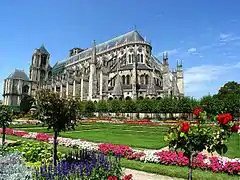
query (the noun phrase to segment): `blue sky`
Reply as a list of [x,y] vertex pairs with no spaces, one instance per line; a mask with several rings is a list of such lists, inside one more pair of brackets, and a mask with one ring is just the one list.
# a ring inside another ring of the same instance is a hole
[[99,43],[132,30],[136,26],[138,31],[149,40],[151,40],[153,48],[153,54],[160,56],[164,51],[169,51],[169,59],[171,67],[175,67],[177,59],[182,59],[184,67],[185,89],[185,94],[189,96],[200,97],[204,95],[216,93],[219,88],[226,82],[232,80],[239,81],[240,59],[240,14],[239,9],[240,5],[240,1],[236,0],[203,0],[199,1],[191,0],[150,0],[146,1],[132,0],[121,0],[116,1],[108,0],[71,0],[65,1],[49,0],[33,1],[29,0],[19,1],[14,1],[2,0],[0,8],[0,20],[1,24],[0,33],[0,61],[3,66],[0,72],[0,95],[2,92],[3,79],[7,77],[16,68],[23,69],[28,73],[31,57],[34,49],[39,47],[43,43],[51,54],[51,65],[54,65],[58,60],[62,60],[68,55],[68,51],[73,47],[90,47],[94,39]]

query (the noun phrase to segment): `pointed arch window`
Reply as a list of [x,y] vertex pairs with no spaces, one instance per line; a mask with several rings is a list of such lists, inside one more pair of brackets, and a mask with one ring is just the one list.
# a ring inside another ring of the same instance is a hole
[[140,62],[140,54],[138,54],[137,57],[137,62]]
[[143,54],[141,54],[141,63],[143,63]]
[[128,86],[130,83],[130,75],[127,75],[126,78]]
[[122,78],[122,83],[125,84],[125,75],[123,75]]
[[144,75],[141,75],[140,78],[140,84],[144,84]]
[[145,77],[145,84],[148,84],[149,78],[149,76],[147,74]]
[[129,53],[129,63],[131,63],[132,59],[132,57]]

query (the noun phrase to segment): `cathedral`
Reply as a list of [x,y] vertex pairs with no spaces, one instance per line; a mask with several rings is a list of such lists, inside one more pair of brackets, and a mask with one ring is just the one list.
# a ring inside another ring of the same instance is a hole
[[70,97],[78,99],[82,101],[87,100],[95,101],[117,99],[126,99],[161,98],[165,96],[184,96],[184,85],[182,63],[178,63],[174,70],[170,69],[168,61],[168,54],[164,53],[161,61],[152,54],[152,47],[150,43],[140,35],[138,31],[134,30],[100,44],[98,44],[94,41],[92,47],[84,49],[82,48],[74,48],[70,50],[68,58],[58,62],[53,66],[50,65],[50,54],[43,45],[39,48],[35,49],[32,58],[31,65],[29,69],[29,76],[23,71],[17,69],[4,80],[3,101],[4,105],[19,106],[22,98],[27,95],[34,96],[39,89],[49,89],[60,94],[61,97]]

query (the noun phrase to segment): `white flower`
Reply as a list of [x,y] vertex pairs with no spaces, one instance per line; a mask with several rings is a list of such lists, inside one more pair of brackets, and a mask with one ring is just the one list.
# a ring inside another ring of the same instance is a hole
[[211,161],[210,160],[206,158],[206,159],[203,160],[204,163],[210,165],[211,163]]

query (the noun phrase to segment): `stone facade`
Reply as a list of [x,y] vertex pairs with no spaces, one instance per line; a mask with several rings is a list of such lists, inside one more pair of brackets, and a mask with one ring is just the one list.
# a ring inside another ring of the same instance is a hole
[[[176,70],[171,71],[168,62],[168,54],[163,54],[162,62],[152,55],[152,47],[150,43],[145,40],[137,31],[132,31],[113,39],[97,45],[95,40],[92,47],[87,49],[75,48],[71,50],[67,59],[57,62],[52,68],[49,63],[50,55],[44,46],[42,46],[34,51],[32,58],[32,63],[30,69],[30,81],[25,81],[30,83],[30,94],[34,96],[37,90],[44,88],[60,93],[60,96],[77,98],[81,100],[87,100],[98,101],[104,99],[127,99],[150,98],[161,98],[165,96],[184,96],[184,81],[182,63],[177,64]],[[5,99],[12,98],[4,91],[4,104],[10,104]],[[4,85],[6,90],[10,87]]]

